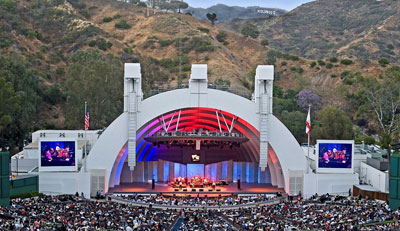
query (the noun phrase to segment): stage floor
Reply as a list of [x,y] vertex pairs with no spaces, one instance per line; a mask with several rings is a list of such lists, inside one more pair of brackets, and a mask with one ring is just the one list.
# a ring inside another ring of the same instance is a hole
[[178,192],[174,191],[173,187],[169,186],[165,183],[156,183],[154,191],[151,187],[151,183],[124,183],[109,189],[109,193],[169,193],[199,194],[197,193],[206,194],[243,194],[247,193],[252,194],[262,194],[275,193],[279,192],[284,193],[284,190],[271,185],[272,184],[257,184],[241,183],[241,189],[238,189],[236,183],[231,183],[228,185],[220,186],[216,186],[216,189],[220,189],[222,191],[215,191],[209,192],[208,188],[204,188],[204,192],[199,192],[198,188],[196,188],[196,192],[192,192],[190,187],[186,193],[181,190]]

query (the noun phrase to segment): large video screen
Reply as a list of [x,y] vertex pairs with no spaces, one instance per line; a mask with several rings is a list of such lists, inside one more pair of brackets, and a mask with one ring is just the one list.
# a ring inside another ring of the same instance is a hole
[[73,167],[76,165],[75,146],[75,141],[40,141],[40,167]]
[[318,143],[318,168],[331,168],[352,169],[352,152],[353,144],[349,143],[341,143]]

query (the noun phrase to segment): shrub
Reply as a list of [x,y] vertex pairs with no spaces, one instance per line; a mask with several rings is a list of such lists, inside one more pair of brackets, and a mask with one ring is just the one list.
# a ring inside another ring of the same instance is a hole
[[225,46],[229,45],[229,42],[228,41],[224,41],[223,44]]
[[116,19],[123,17],[119,14],[116,14],[112,17],[115,19]]
[[96,44],[96,40],[92,40],[87,44],[91,47],[94,47]]
[[169,40],[162,40],[160,41],[160,45],[161,47],[165,47],[170,45],[174,42],[173,41],[168,39]]
[[147,7],[147,4],[144,2],[139,2],[137,5],[140,7]]
[[343,79],[350,74],[350,71],[346,70],[344,70],[341,74],[341,79]]
[[266,39],[262,39],[260,43],[263,47],[264,45],[264,47],[269,45],[269,41]]
[[205,61],[209,61],[209,56],[207,54],[204,58]]
[[332,63],[338,62],[338,59],[336,57],[332,57],[328,60]]
[[128,54],[132,54],[133,53],[133,49],[129,47],[125,47],[124,49],[123,47],[123,51]]
[[317,61],[320,66],[324,66],[326,64],[323,60],[319,60]]
[[350,65],[354,62],[352,60],[348,59],[342,59],[341,62],[341,64],[346,65]]
[[299,59],[299,57],[295,55],[290,55],[289,59],[294,61],[298,61]]
[[202,32],[205,33],[209,33],[209,29],[207,28],[202,27],[198,27],[197,29]]
[[108,23],[106,22],[110,22],[114,19],[110,17],[104,17],[103,20],[103,22]]
[[37,37],[38,32],[33,30],[28,30],[27,35],[28,38],[32,39]]
[[384,67],[389,64],[389,60],[385,58],[380,58],[382,59],[378,59],[380,60],[378,61],[381,66]]
[[285,62],[284,60],[281,64],[281,66],[286,66],[287,64],[286,60]]
[[131,27],[125,20],[121,20],[115,24],[115,27],[119,29],[130,29]]
[[336,78],[338,76],[335,74],[331,74],[331,78]]
[[60,66],[58,67],[57,67],[56,71],[56,75],[59,76],[63,76],[65,74],[65,70],[64,67]]
[[221,31],[216,35],[216,39],[220,42],[225,42],[225,41],[227,37],[227,33],[225,31]]
[[329,69],[331,69],[333,66],[333,64],[331,63],[327,63],[326,67]]
[[80,10],[79,13],[87,19],[91,19],[89,18],[91,17],[88,11],[86,10]]
[[314,61],[310,63],[310,67],[312,68],[316,66],[316,62]]
[[103,38],[99,38],[97,39],[96,40],[96,44],[98,48],[104,51],[106,51],[108,47],[106,40]]

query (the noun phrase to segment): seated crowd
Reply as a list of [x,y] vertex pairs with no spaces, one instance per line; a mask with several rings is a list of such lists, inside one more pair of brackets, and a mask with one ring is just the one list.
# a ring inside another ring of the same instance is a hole
[[134,202],[140,204],[150,204],[172,206],[179,206],[202,207],[208,207],[213,206],[217,207],[226,206],[235,206],[247,204],[252,204],[266,202],[276,198],[276,196],[269,195],[271,196],[263,196],[259,195],[249,196],[243,196],[239,197],[235,196],[201,197],[181,197],[160,195],[154,196],[148,196],[138,195],[134,196],[130,195],[127,196],[121,195],[120,198]]
[[257,202],[248,208],[204,210],[194,211],[189,208],[178,209],[180,205],[199,206],[203,203],[219,205],[235,203],[239,205],[245,202],[236,197],[198,198],[183,198],[159,196],[155,197],[137,197],[129,199],[150,204],[161,199],[162,203],[175,205],[177,209],[169,209],[163,210],[138,206],[128,202],[96,201],[73,196],[63,197],[46,196],[24,199],[13,199],[9,208],[0,208],[0,230],[168,230],[172,228],[183,231],[198,230],[279,230],[283,231],[290,230],[400,230],[398,219],[400,211],[391,211],[385,202],[349,197],[324,195],[307,200],[279,202],[277,199],[275,204],[258,206]]

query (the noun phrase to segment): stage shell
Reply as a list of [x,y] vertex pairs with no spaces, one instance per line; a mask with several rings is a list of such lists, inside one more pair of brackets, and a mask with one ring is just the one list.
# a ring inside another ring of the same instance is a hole
[[[256,89],[252,100],[224,91],[207,88],[207,65],[193,65],[189,84],[189,88],[179,89],[166,92],[142,100],[140,64],[125,64],[125,72],[124,111],[116,120],[112,122],[102,134],[92,148],[85,164],[92,176],[104,177],[104,190],[108,192],[109,188],[119,184],[122,168],[127,159],[132,170],[134,169],[137,161],[145,161],[155,147],[143,140],[145,136],[162,129],[157,120],[161,116],[165,116],[167,121],[174,112],[196,110],[200,108],[206,111],[219,110],[227,116],[236,116],[240,118],[235,127],[250,139],[243,148],[243,154],[250,160],[259,164],[261,171],[270,171],[272,185],[282,188],[288,193],[292,186],[298,189],[299,185],[294,186],[289,183],[290,177],[295,175],[302,178],[306,168],[306,160],[301,148],[292,134],[272,113],[272,91],[274,66],[258,66],[255,77]],[[205,126],[216,128],[215,119],[203,112],[200,116]],[[130,145],[135,147],[134,150],[128,151]],[[303,180],[300,180],[300,187],[303,188]],[[131,134],[134,129],[135,135]],[[91,188],[92,193],[95,188]]]

